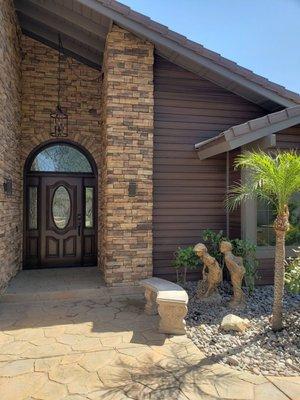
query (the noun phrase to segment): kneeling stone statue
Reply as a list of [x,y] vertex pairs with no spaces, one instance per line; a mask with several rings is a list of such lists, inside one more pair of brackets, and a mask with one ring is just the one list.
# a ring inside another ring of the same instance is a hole
[[194,250],[197,255],[204,264],[203,271],[203,279],[199,282],[197,290],[197,297],[200,299],[206,298],[210,298],[216,295],[218,296],[217,288],[222,280],[222,270],[219,265],[218,261],[213,257],[209,255],[207,248],[203,243],[198,243],[194,248]]
[[220,250],[224,255],[226,266],[230,273],[232,286],[233,286],[233,297],[230,303],[230,307],[238,307],[243,306],[245,301],[245,297],[242,288],[242,284],[243,278],[245,274],[245,268],[243,264],[243,260],[242,257],[238,257],[232,254],[232,243],[225,241],[221,241],[220,246]]

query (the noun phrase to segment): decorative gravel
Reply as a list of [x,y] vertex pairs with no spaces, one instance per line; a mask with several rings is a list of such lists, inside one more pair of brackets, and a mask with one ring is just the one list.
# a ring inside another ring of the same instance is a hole
[[[292,376],[300,375],[300,296],[285,294],[284,301],[284,329],[280,332],[274,333],[270,327],[270,320],[273,298],[273,287],[269,286],[256,287],[253,296],[248,296],[246,307],[242,310],[234,310],[228,307],[228,302],[231,298],[230,285],[224,281],[219,291],[223,301],[218,304],[208,304],[197,299],[195,295],[197,283],[189,282],[186,286],[189,296],[189,310],[187,318],[187,325],[188,335],[193,341],[205,354],[211,361],[229,365],[238,370],[248,370],[256,374]],[[225,332],[219,329],[223,317],[228,314],[233,314],[243,318],[248,318],[251,325],[244,333],[232,332]]]

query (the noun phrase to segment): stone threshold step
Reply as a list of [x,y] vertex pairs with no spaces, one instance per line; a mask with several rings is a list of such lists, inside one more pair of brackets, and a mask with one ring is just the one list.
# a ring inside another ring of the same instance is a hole
[[37,291],[33,293],[23,292],[21,290],[15,293],[9,292],[4,293],[0,298],[0,303],[31,303],[39,301],[53,301],[84,300],[93,299],[105,303],[112,300],[126,297],[129,298],[143,297],[143,289],[138,286],[123,286],[121,287],[106,287],[82,289],[77,288],[73,290],[72,289],[64,290]]

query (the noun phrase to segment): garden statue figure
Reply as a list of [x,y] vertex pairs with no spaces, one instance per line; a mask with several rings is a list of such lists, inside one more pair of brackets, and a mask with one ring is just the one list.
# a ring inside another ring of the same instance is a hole
[[197,298],[207,298],[215,294],[218,294],[216,290],[218,286],[222,280],[222,270],[219,265],[218,261],[213,257],[209,255],[207,248],[203,243],[198,243],[194,248],[194,250],[197,255],[204,264],[203,271],[203,279],[199,282],[197,290]]
[[224,255],[226,266],[230,272],[232,287],[233,285],[233,298],[230,302],[231,307],[238,307],[244,305],[245,297],[242,288],[242,284],[243,278],[245,274],[245,268],[243,264],[243,260],[242,257],[238,257],[232,254],[232,244],[227,241],[221,241],[220,246],[220,250]]

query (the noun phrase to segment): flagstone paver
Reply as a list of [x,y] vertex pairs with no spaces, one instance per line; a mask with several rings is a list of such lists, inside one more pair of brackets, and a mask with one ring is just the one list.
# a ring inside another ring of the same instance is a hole
[[293,400],[299,400],[300,398],[300,381],[298,378],[292,377],[283,378],[279,377],[269,377],[270,382],[272,382],[279,389],[287,395]]
[[38,304],[0,303],[0,399],[11,400],[124,400],[128,399],[171,400],[212,400],[216,399],[253,400],[300,400],[300,378],[263,377],[236,371],[218,364],[212,364],[186,336],[171,337],[157,332],[157,317],[144,315],[142,301],[125,299],[104,304],[89,300],[62,302],[50,301]]

